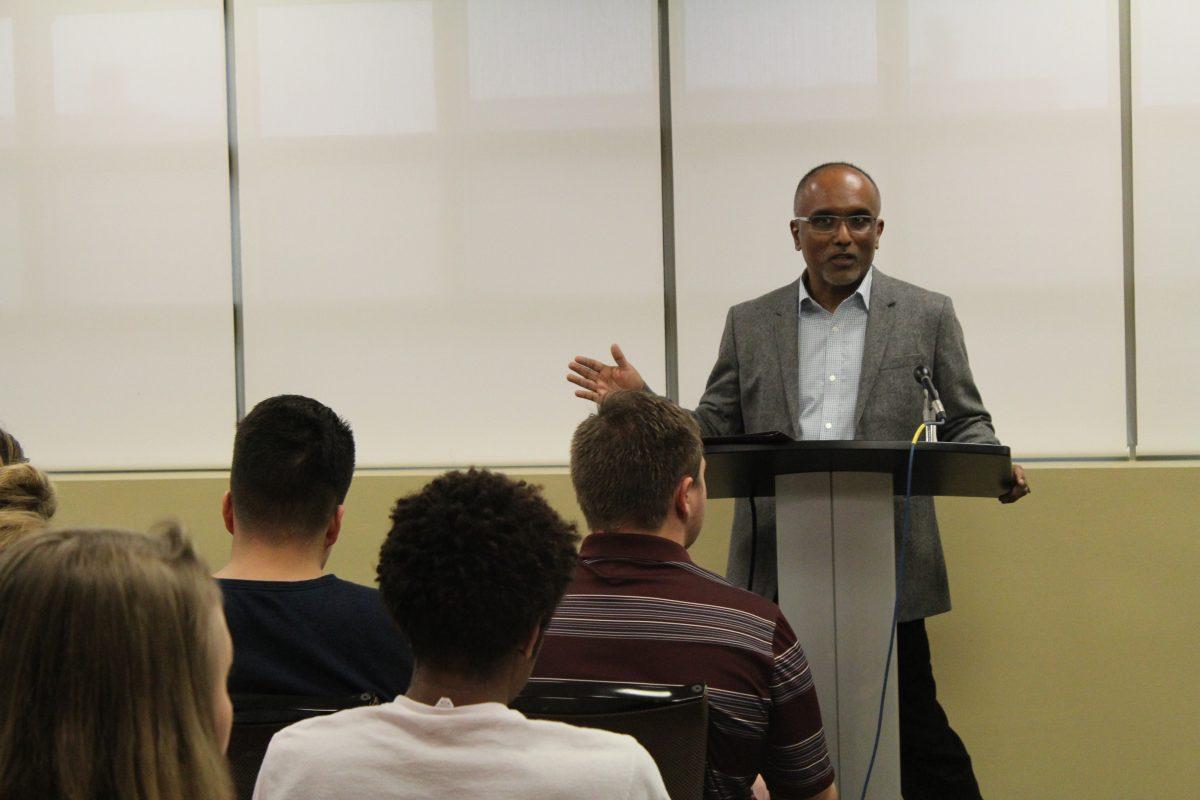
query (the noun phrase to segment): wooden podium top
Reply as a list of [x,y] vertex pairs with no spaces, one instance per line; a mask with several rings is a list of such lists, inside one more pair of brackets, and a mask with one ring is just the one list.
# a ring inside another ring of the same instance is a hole
[[[759,441],[753,436],[705,440],[706,480],[709,497],[766,497],[775,495],[775,475],[818,472],[882,472],[892,474],[894,493],[904,495],[910,442],[831,441],[799,441],[763,439]],[[953,496],[998,497],[1009,490],[1011,483],[1011,455],[1008,446],[946,442],[930,443],[919,442],[916,447],[912,492],[914,496]]]

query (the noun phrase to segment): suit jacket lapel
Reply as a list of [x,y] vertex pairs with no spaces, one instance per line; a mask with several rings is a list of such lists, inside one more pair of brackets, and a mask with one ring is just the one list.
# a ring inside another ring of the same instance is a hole
[[854,420],[856,438],[861,418],[879,372],[883,357],[895,320],[895,308],[896,302],[891,291],[891,279],[876,269],[872,281],[867,328],[865,334],[862,361]]
[[774,325],[776,349],[785,396],[789,423],[788,433],[795,438],[798,434],[799,411],[798,406],[799,381],[798,348],[799,322],[799,279],[786,287],[774,309]]

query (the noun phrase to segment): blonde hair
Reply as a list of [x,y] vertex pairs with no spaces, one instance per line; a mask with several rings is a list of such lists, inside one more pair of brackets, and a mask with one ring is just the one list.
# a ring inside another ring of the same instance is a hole
[[18,441],[10,434],[0,429],[0,466],[12,464],[21,463],[26,460],[22,449]]
[[24,535],[42,529],[57,510],[57,501],[54,489],[48,477],[39,470],[27,463],[0,467],[0,549]]
[[154,535],[103,529],[51,530],[18,540],[0,552],[0,797],[50,797],[71,800],[117,797],[127,800],[231,800],[234,792],[216,729],[213,616],[220,602],[219,589],[177,525]]

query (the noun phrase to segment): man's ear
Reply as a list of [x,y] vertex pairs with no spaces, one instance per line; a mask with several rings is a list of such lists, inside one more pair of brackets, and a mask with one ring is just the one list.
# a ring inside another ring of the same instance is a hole
[[685,475],[680,481],[676,488],[673,498],[674,509],[676,514],[679,519],[686,522],[692,515],[694,511],[691,506],[690,497],[690,492],[695,484],[695,478]]
[[223,495],[221,512],[225,527],[230,534],[234,534],[234,518],[231,492],[227,490]]
[[338,505],[332,518],[325,534],[324,544],[326,549],[331,548],[337,541],[339,537],[345,510],[345,505]]
[[789,228],[791,232],[795,248],[798,252],[802,250],[799,234],[799,222],[794,219],[789,222]]
[[544,622],[539,624],[533,629],[519,648],[522,656],[530,660],[536,659],[541,647],[544,636],[545,625]]

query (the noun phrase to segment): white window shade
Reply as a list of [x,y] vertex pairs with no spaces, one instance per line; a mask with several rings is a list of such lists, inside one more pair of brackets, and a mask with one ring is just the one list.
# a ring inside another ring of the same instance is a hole
[[[305,4],[238,2],[237,15],[247,406],[276,393],[297,392],[319,398],[350,420],[356,431],[360,465],[565,464],[571,431],[592,406],[576,398],[565,378],[567,361],[577,353],[603,355],[618,340],[652,383],[662,387],[664,371],[658,119],[654,5],[620,0],[576,2],[396,2]],[[282,67],[312,61],[300,71]]]
[[[952,297],[963,326],[975,376],[1002,440],[1019,456],[1099,456],[1125,453],[1119,90],[1116,2],[844,3],[755,2],[735,5],[689,0],[673,5],[671,33],[681,394],[685,405],[698,401],[716,353],[726,308],[794,280],[805,267],[787,229],[796,181],[809,168],[824,161],[849,160],[869,170],[881,186],[886,230],[875,262],[882,271]],[[726,73],[705,62],[745,63],[737,81],[715,79]],[[854,67],[830,72],[826,65],[847,61]],[[714,49],[727,30],[726,48]]]
[[1196,422],[1200,404],[1200,273],[1196,266],[1194,232],[1200,213],[1200,164],[1196,158],[1196,144],[1200,139],[1200,56],[1194,36],[1200,23],[1200,6],[1180,0],[1139,0],[1133,4],[1133,129],[1138,427],[1138,453],[1142,455],[1192,455],[1200,453],[1200,426]]
[[49,469],[117,469],[212,467],[227,464],[234,420],[234,391],[223,41],[220,1],[160,2],[143,11],[123,2],[60,3],[27,1],[3,6],[12,15],[0,23],[0,339],[7,343],[0,424],[15,434],[38,465]]

